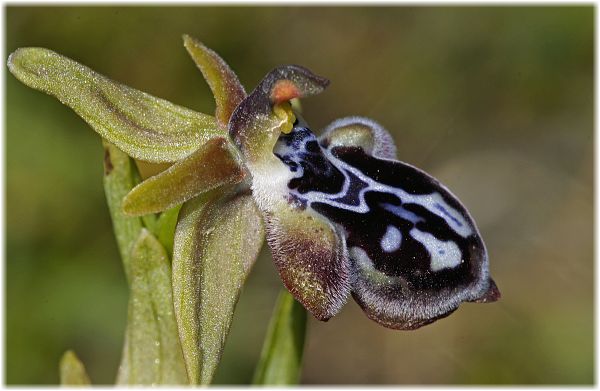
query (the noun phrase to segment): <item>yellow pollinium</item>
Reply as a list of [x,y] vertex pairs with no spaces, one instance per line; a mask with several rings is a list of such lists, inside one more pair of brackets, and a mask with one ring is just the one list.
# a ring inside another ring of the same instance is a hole
[[294,122],[297,120],[292,110],[291,104],[288,102],[284,102],[274,106],[273,110],[276,116],[282,120],[282,124],[280,128],[282,133],[288,134],[292,131]]

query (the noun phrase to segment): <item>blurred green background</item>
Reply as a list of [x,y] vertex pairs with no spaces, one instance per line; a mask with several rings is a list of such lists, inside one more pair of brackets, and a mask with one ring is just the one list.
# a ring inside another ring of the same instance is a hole
[[[390,331],[367,319],[351,299],[339,315],[326,324],[310,319],[302,384],[591,384],[593,379],[593,7],[379,7],[375,8],[169,7],[6,7],[6,55],[21,46],[45,46],[83,63],[113,79],[198,111],[212,113],[215,108],[208,88],[182,45],[181,34],[190,33],[221,54],[250,91],[272,67],[295,62],[333,80],[326,93],[303,101],[304,115],[316,131],[342,115],[364,115],[375,119],[391,131],[397,143],[399,157],[436,175],[466,204],[477,221],[489,250],[492,273],[502,292],[502,301],[487,305],[465,304],[450,317],[413,332]],[[114,241],[102,186],[102,149],[99,137],[77,116],[54,99],[21,85],[6,69],[6,212],[5,379],[8,384],[57,384],[59,358],[66,349],[74,349],[86,365],[94,384],[114,383],[123,336],[127,303],[127,287]],[[274,302],[281,285],[265,248],[241,297],[216,381],[220,384],[249,383]]]

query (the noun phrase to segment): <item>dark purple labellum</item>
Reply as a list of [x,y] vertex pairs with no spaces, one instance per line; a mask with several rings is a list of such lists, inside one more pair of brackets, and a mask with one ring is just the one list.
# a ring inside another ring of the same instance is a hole
[[331,124],[319,140],[300,119],[291,125],[293,116],[287,100],[319,93],[327,86],[328,81],[299,66],[284,66],[271,71],[235,111],[229,122],[229,133],[245,159],[246,166],[251,173],[253,196],[265,219],[268,243],[272,250],[274,262],[286,287],[317,319],[326,320],[335,315],[351,293],[369,317],[385,326],[398,329],[415,329],[451,313],[464,301],[490,302],[499,298],[499,292],[489,275],[486,249],[473,220],[465,208],[451,192],[434,178],[413,166],[395,160],[395,146],[389,133],[373,121],[358,117],[340,119]]
[[[388,327],[402,329],[414,329],[447,315],[456,309],[462,301],[492,301],[499,297],[499,292],[489,277],[486,249],[473,220],[463,205],[449,190],[433,177],[406,163],[374,156],[361,146],[333,144],[328,139],[331,129],[319,141],[306,125],[297,122],[290,134],[281,134],[273,152],[288,168],[293,175],[288,184],[289,202],[297,207],[310,208],[329,220],[343,232],[352,268],[352,293],[369,317]],[[379,126],[366,119],[362,125]]]

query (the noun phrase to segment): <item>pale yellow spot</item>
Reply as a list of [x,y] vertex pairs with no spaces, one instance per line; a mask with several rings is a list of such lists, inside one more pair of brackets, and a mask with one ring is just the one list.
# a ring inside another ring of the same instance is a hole
[[288,134],[292,131],[294,122],[297,120],[292,110],[291,104],[288,102],[284,102],[274,106],[273,110],[275,114],[278,118],[282,120],[282,124],[280,128],[282,133]]

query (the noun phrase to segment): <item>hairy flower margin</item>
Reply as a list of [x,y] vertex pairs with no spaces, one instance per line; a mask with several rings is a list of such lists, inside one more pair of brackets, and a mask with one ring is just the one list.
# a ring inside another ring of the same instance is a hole
[[[209,384],[217,366],[239,294],[266,237],[283,283],[296,299],[320,321],[336,315],[351,293],[370,319],[394,329],[415,329],[452,313],[462,301],[490,302],[501,296],[489,274],[487,252],[472,218],[457,198],[437,180],[414,167],[396,160],[395,147],[389,133],[373,120],[357,117],[336,120],[317,139],[289,101],[321,93],[330,82],[297,65],[283,66],[272,70],[248,96],[234,73],[218,55],[190,36],[184,36],[184,45],[211,88],[216,102],[215,116],[198,113],[109,80],[86,67],[44,48],[21,48],[9,56],[8,65],[11,72],[26,85],[54,96],[84,119],[105,141],[109,174],[115,157],[123,152],[140,161],[172,164],[168,169],[138,184],[123,197],[113,201],[124,219],[161,213],[159,219],[177,220],[172,251],[171,278],[174,315],[188,380],[192,384]],[[122,252],[130,284],[147,284],[135,276],[134,259],[150,249],[159,255],[155,262],[161,281],[168,281],[162,261],[170,256],[149,231],[138,226],[134,240],[127,242]]]

